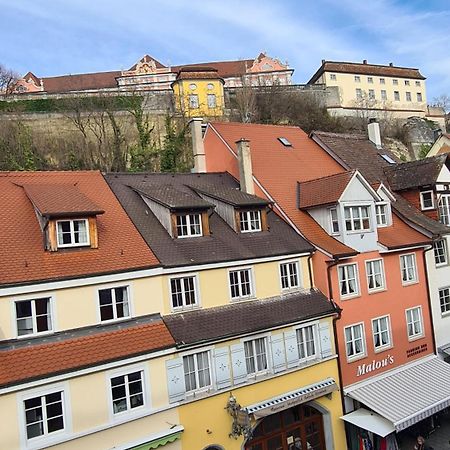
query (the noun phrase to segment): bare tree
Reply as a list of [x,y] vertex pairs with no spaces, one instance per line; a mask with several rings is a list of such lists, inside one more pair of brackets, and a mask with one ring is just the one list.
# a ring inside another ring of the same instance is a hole
[[0,97],[6,97],[12,94],[16,86],[17,82],[20,76],[12,70],[7,68],[0,63]]

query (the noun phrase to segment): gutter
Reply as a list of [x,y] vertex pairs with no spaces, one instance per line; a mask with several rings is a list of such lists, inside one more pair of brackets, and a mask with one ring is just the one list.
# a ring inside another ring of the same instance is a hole
[[434,323],[432,304],[430,293],[430,287],[428,271],[426,257],[426,253],[434,249],[433,245],[429,248],[424,250],[422,254],[424,267],[425,276],[427,291],[427,299],[428,303],[430,320],[432,335],[433,353],[437,355],[436,342]]

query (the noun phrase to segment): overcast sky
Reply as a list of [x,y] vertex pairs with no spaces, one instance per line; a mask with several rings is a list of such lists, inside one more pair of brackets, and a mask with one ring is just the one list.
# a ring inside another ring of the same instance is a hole
[[319,66],[322,59],[348,61],[361,61],[366,58],[370,63],[385,64],[392,62],[396,65],[419,68],[427,78],[428,101],[441,94],[450,94],[450,0],[168,0],[0,0],[0,63],[22,74],[31,71],[39,76],[127,69],[145,54],[149,54],[167,65],[173,65],[221,60],[255,58],[261,50],[288,63],[295,69],[294,80],[298,83],[305,83]]

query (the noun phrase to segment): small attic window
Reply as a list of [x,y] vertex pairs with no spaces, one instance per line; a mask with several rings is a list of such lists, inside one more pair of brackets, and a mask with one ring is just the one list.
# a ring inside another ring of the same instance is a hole
[[292,145],[288,139],[284,137],[278,137],[278,140],[286,147],[292,147]]
[[57,221],[57,243],[58,247],[70,247],[83,246],[90,245],[89,236],[89,227],[87,219],[82,219],[80,220],[67,220]]
[[390,164],[396,164],[396,160],[395,162],[389,155],[385,154],[381,154],[380,156],[387,162]]
[[189,237],[202,236],[202,223],[201,214],[181,214],[176,216],[176,229],[178,238],[184,238]]

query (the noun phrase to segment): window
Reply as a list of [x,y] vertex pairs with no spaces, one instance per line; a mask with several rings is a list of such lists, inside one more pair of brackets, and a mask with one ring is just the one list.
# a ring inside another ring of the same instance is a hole
[[421,102],[423,101],[422,94],[418,92],[416,95],[417,95],[417,102]]
[[441,311],[442,315],[450,312],[450,287],[445,287],[447,288],[443,288],[439,289],[439,295]]
[[65,426],[64,419],[63,392],[60,391],[24,400],[24,404],[26,428],[26,434],[28,440],[41,436],[47,436],[58,431],[63,430]]
[[315,339],[315,333],[314,326],[306,326],[296,330],[296,334],[298,350],[299,358],[300,360],[313,358],[316,356]]
[[398,80],[397,79],[393,79],[393,85],[398,85]]
[[86,218],[79,220],[73,220],[57,221],[57,241],[58,247],[65,247],[78,246],[89,245],[88,227]]
[[372,320],[372,324],[374,344],[375,349],[378,350],[391,346],[390,334],[390,330],[389,317],[385,316],[380,318],[374,319]]
[[267,370],[268,366],[267,361],[266,338],[259,338],[257,339],[251,340],[244,342],[245,359],[246,361],[247,374],[253,374]]
[[384,86],[385,82],[385,78],[380,78],[379,80],[380,84],[383,84]]
[[21,336],[46,332],[51,331],[52,327],[50,298],[42,298],[38,299],[19,301],[15,303],[17,331],[17,336]]
[[403,284],[413,283],[417,281],[416,265],[415,254],[409,254],[400,256],[401,266],[402,280]]
[[347,231],[370,231],[369,206],[353,206],[351,207],[345,207],[344,212],[346,227]]
[[366,272],[367,276],[368,288],[369,292],[384,289],[385,287],[384,273],[383,260],[379,258],[378,260],[366,261]]
[[423,334],[422,316],[421,307],[416,307],[406,310],[407,328],[408,337],[410,340],[422,336]]
[[448,263],[447,254],[447,248],[446,241],[445,239],[442,239],[438,240],[433,243],[434,249],[435,262],[436,266],[446,265]]
[[361,81],[360,76],[354,76],[354,81],[358,83]]
[[356,90],[356,98],[358,99],[362,99],[362,89],[358,88]]
[[239,213],[240,221],[240,228],[241,232],[250,232],[261,231],[261,215],[259,210],[254,210],[250,211],[244,211]]
[[410,86],[410,81],[408,80],[404,80],[405,87],[406,86]]
[[421,191],[420,194],[421,209],[423,210],[434,209],[434,196],[433,191]]
[[338,267],[339,280],[340,292],[341,297],[352,296],[359,294],[359,285],[357,275],[357,264],[349,264],[347,265],[343,265]]
[[191,109],[195,109],[199,107],[199,99],[197,94],[193,94],[189,95],[189,108]]
[[207,89],[210,90],[214,89],[214,84],[212,83],[208,83],[207,85]]
[[450,227],[450,195],[448,194],[441,194],[438,204],[439,214],[439,221],[445,225],[449,225]]
[[387,207],[388,209],[387,204],[383,203],[385,204],[376,204],[375,209],[376,207],[376,216],[377,226],[379,227],[388,226]]
[[209,351],[206,351],[195,354],[186,356],[183,357],[183,363],[185,382],[186,390],[187,392],[205,388],[211,385],[211,379],[209,355]]
[[191,90],[195,90],[197,89],[197,85],[195,83],[191,83],[189,86],[189,87]]
[[410,102],[412,101],[411,98],[411,92],[406,92],[406,101]]
[[374,89],[369,89],[368,94],[368,98],[371,99],[375,99],[375,93]]
[[214,94],[207,94],[207,102],[208,108],[216,108],[217,104],[216,99],[216,95]]
[[415,86],[420,87],[421,85],[420,81],[416,80],[415,82]]
[[381,90],[381,100],[387,100],[387,94],[386,90]]
[[202,236],[201,215],[199,214],[188,214],[184,215],[176,215],[176,223],[177,237],[180,238]]
[[238,298],[243,298],[253,296],[252,288],[251,269],[240,269],[242,270],[230,271],[229,274],[229,278],[231,294],[231,298],[235,299]]
[[282,289],[292,289],[300,287],[299,277],[298,262],[289,262],[280,264],[280,273],[281,283]]
[[137,371],[124,375],[114,377],[110,379],[111,386],[113,413],[116,414],[131,410],[140,407],[144,405],[143,371]]
[[345,335],[346,347],[347,358],[352,359],[365,354],[365,349],[363,324],[361,323],[359,324],[353,325],[345,328],[344,331]]
[[292,144],[287,138],[283,137],[278,137],[278,140],[286,147],[292,147]]
[[367,80],[369,84],[373,84],[373,77],[368,77]]
[[119,287],[99,290],[99,297],[100,317],[101,321],[111,320],[129,317],[130,313],[129,309],[128,292],[128,288],[124,286],[125,287]]
[[331,233],[334,234],[339,234],[339,222],[336,208],[331,208],[329,211],[330,215],[331,229]]
[[337,79],[336,74],[330,74],[330,80],[335,81]]
[[400,96],[399,91],[394,91],[394,100],[396,101],[400,101]]
[[392,157],[387,154],[381,154],[380,156],[387,162],[390,164],[396,164],[396,162]]
[[196,289],[196,283],[195,276],[188,276],[190,277],[174,278],[170,279],[171,292],[172,306],[174,309],[178,309],[192,307],[197,306]]

